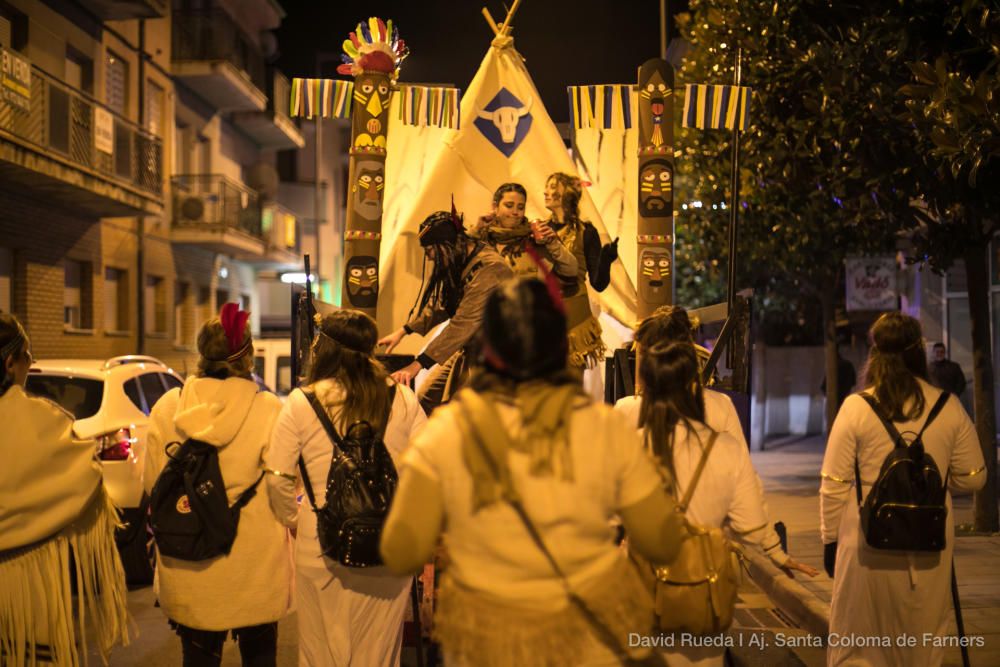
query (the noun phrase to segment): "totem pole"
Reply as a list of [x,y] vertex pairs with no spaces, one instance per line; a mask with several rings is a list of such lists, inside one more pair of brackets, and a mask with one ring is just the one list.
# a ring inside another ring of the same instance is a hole
[[371,17],[367,22],[362,21],[344,42],[344,62],[337,71],[354,77],[353,93],[351,146],[349,151],[348,202],[344,238],[344,275],[341,298],[341,305],[361,310],[375,318],[378,293],[379,271],[378,267],[385,186],[385,165],[390,99],[400,63],[409,52],[391,22]]
[[673,304],[673,253],[674,231],[672,183],[673,179],[673,94],[674,74],[671,66],[663,59],[650,59],[639,68],[637,109],[638,123],[638,167],[639,173],[637,235],[637,316],[641,319],[651,314],[658,306]]

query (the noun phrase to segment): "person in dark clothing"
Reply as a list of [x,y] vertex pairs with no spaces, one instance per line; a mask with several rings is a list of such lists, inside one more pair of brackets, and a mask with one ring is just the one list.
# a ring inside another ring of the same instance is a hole
[[[855,368],[853,364],[842,356],[839,347],[837,353],[837,406],[838,410],[845,400],[852,392],[857,380]],[[824,377],[820,388],[825,395],[826,389],[826,378]]]
[[486,243],[468,237],[458,214],[454,210],[434,212],[421,223],[418,236],[425,253],[425,261],[433,263],[433,271],[414,307],[417,312],[400,328],[379,340],[377,345],[386,345],[388,354],[410,333],[424,335],[446,319],[449,323],[413,362],[391,375],[396,382],[407,385],[422,368],[433,368],[418,394],[421,405],[428,414],[458,391],[469,375],[467,359],[475,357],[469,351],[482,325],[483,308],[490,294],[504,281],[513,277],[513,272],[505,259]]
[[935,343],[933,347],[933,356],[928,368],[928,373],[931,383],[937,387],[955,395],[960,398],[966,387],[967,382],[960,365],[948,359],[946,347],[943,343]]

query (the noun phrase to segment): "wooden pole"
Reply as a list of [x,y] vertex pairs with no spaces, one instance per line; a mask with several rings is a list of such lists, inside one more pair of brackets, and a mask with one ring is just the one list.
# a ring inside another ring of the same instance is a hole
[[502,35],[509,35],[509,33],[512,28],[511,22],[514,15],[519,7],[521,0],[514,0],[513,4],[508,12],[504,22],[500,29]]
[[489,8],[483,7],[482,10],[482,14],[488,23],[496,37],[500,35],[500,29],[496,23],[488,9]]

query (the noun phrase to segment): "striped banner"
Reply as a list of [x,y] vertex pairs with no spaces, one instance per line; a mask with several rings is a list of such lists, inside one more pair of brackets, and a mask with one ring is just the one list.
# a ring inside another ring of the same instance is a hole
[[749,128],[749,115],[748,110],[753,91],[748,87],[737,87],[728,85],[686,84],[686,96],[682,120],[683,127],[702,129],[732,129],[736,127],[744,131]]
[[570,109],[570,121],[575,129],[609,129],[625,130],[633,128],[636,104],[633,99],[635,85],[629,84],[573,86],[567,87]]
[[405,125],[421,127],[434,127],[458,130],[460,126],[459,111],[460,96],[458,88],[451,88],[409,85],[399,85],[400,100],[398,117]]
[[350,117],[351,106],[350,102],[353,94],[353,81],[325,79],[294,78],[292,81],[290,99],[290,115],[294,117],[315,117],[346,119]]

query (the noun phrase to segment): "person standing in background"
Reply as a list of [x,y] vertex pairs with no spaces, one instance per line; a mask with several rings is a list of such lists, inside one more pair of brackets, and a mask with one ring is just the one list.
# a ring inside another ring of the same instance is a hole
[[965,376],[959,364],[948,359],[946,346],[939,342],[934,344],[931,364],[928,369],[929,379],[933,385],[950,393],[961,399],[967,383]]

